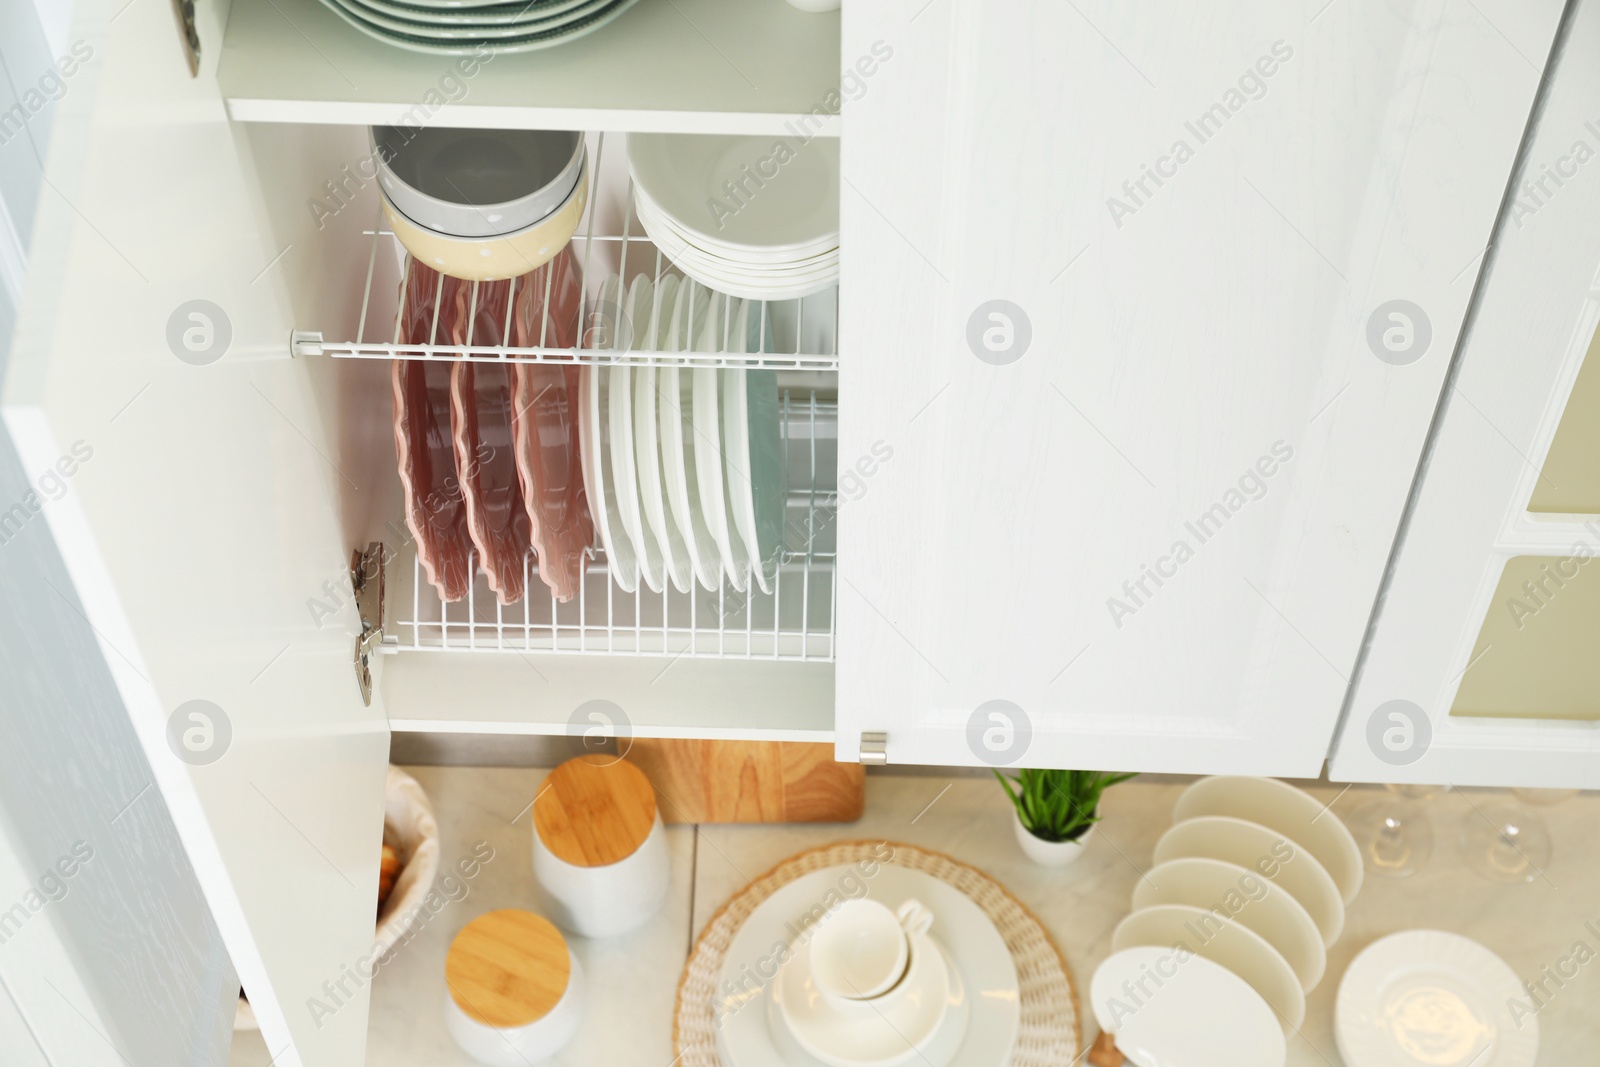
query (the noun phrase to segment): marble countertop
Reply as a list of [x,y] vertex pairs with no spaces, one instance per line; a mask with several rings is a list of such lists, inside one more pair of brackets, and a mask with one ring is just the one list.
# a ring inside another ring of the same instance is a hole
[[[789,855],[835,840],[885,839],[937,849],[983,870],[1008,887],[1050,929],[1072,970],[1082,998],[1095,968],[1109,952],[1110,932],[1129,910],[1129,899],[1187,779],[1140,779],[1113,788],[1106,795],[1100,829],[1077,865],[1046,871],[1025,859],[1013,837],[1010,805],[992,777],[879,774],[869,776],[866,813],[856,824],[674,827],[667,830],[673,859],[672,891],[658,918],[636,933],[606,942],[572,941],[591,983],[590,1017],[572,1044],[552,1063],[564,1066],[671,1067],[671,1021],[677,981],[695,935],[733,893]],[[1292,1067],[1344,1067],[1333,1036],[1333,1008],[1340,977],[1358,951],[1385,934],[1418,926],[1454,931],[1476,939],[1504,958],[1523,980],[1535,979],[1583,941],[1600,950],[1600,940],[1585,924],[1600,928],[1600,851],[1593,838],[1600,821],[1600,795],[1586,794],[1537,811],[1550,827],[1555,851],[1543,877],[1523,886],[1490,883],[1468,869],[1457,846],[1458,829],[1486,803],[1504,796],[1496,791],[1449,792],[1426,802],[1437,838],[1432,861],[1407,880],[1369,877],[1348,912],[1345,930],[1329,952],[1326,976],[1308,996],[1307,1020],[1288,1045]],[[368,1063],[385,1067],[471,1067],[443,1029],[443,960],[450,940],[472,917],[497,907],[539,907],[531,869],[529,806],[544,770],[408,766],[433,800],[444,841],[442,871],[486,841],[496,856],[379,972],[373,984]],[[1583,967],[1539,1009],[1540,1067],[1591,1062],[1600,1043],[1600,967]],[[1309,784],[1307,790],[1342,816],[1385,793],[1382,789]],[[256,1032],[236,1037],[229,1067],[267,1067],[272,1058]],[[1086,1003],[1080,1003],[1086,1043],[1097,1032]]]

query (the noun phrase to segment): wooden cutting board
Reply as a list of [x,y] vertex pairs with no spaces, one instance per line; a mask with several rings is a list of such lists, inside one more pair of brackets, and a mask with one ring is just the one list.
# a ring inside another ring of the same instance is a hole
[[661,796],[660,811],[665,823],[730,823],[849,822],[859,818],[864,808],[864,766],[835,762],[833,745],[809,743],[634,739],[626,758],[643,770]]

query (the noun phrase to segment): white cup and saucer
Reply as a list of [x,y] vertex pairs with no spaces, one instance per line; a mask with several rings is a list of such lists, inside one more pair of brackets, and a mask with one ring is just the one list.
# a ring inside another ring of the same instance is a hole
[[795,954],[778,975],[772,1000],[788,1034],[805,1053],[831,1067],[896,1067],[916,1059],[934,1063],[949,1062],[965,1034],[968,1005],[959,972],[929,934],[935,915],[913,898],[893,910],[872,899],[848,900],[820,922],[810,940],[794,946]]

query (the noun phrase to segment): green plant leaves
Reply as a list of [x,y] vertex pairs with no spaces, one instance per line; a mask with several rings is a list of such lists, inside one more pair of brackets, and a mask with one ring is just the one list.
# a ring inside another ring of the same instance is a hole
[[1022,768],[1013,779],[998,771],[994,772],[1015,808],[1022,823],[1034,836],[1051,843],[1077,839],[1100,819],[1098,809],[1102,795],[1107,788],[1134,777],[1135,773],[1124,773]]

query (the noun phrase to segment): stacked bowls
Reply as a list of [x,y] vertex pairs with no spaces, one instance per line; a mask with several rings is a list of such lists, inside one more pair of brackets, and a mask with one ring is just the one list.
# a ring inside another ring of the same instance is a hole
[[474,282],[520,277],[544,265],[571,242],[588,201],[587,157],[583,134],[571,131],[519,131],[377,126],[368,131],[378,171],[383,210],[400,243],[422,264],[448,275]]
[[565,43],[600,29],[624,13],[637,0],[530,0],[526,2],[505,2],[501,0],[324,0],[325,4],[347,23],[377,40],[409,50],[433,54],[484,56],[488,50],[496,54],[532,51]]
[[636,134],[627,139],[636,213],[652,241],[688,276],[715,290],[747,300],[782,300],[808,296],[837,284],[839,264],[839,146],[838,139]]

